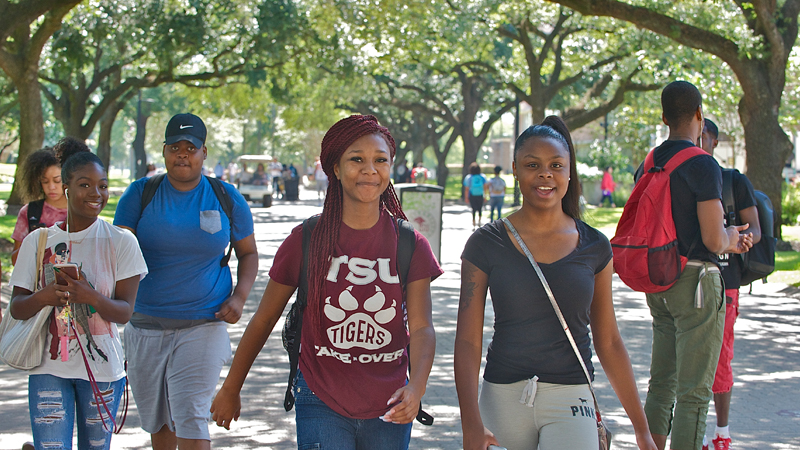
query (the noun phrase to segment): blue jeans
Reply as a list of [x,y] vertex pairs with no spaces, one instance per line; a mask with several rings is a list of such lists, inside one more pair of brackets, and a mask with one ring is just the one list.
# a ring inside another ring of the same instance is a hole
[[368,419],[353,419],[337,413],[327,406],[310,389],[300,372],[295,389],[297,441],[299,450],[321,449],[326,450],[406,450],[409,446],[412,424],[399,424],[387,423],[378,418]]
[[502,218],[501,214],[501,210],[504,203],[504,196],[490,196],[490,202],[489,200],[490,210],[490,221],[494,221],[494,214],[495,208],[497,211],[497,218],[500,219]]
[[[67,379],[45,374],[29,376],[29,408],[34,442],[36,450],[47,449],[71,449],[74,427],[77,412],[78,449],[88,449],[110,449],[111,432],[107,431],[100,420],[89,381],[78,379]],[[112,382],[97,382],[112,415],[116,416],[121,396],[125,387],[125,378]],[[114,427],[105,410],[101,405],[106,426],[111,431]]]

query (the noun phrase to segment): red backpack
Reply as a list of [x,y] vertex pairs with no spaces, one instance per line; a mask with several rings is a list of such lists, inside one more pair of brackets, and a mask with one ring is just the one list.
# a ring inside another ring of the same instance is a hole
[[690,147],[680,151],[671,158],[664,167],[654,167],[653,150],[645,158],[643,175],[636,184],[630,197],[625,206],[614,237],[611,241],[613,256],[614,269],[624,283],[634,290],[647,293],[655,293],[664,291],[670,288],[680,276],[688,259],[679,253],[677,234],[672,214],[672,200],[670,186],[670,174],[690,158],[709,154],[697,147]]

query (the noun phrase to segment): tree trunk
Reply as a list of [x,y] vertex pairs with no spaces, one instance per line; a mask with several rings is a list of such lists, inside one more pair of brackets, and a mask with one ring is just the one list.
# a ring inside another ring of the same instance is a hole
[[109,108],[100,120],[100,127],[98,139],[97,152],[98,157],[99,157],[108,171],[110,167],[111,149],[111,140],[114,123],[119,112],[122,108],[121,104],[119,107]]
[[447,179],[449,175],[449,170],[446,165],[445,161],[447,156],[447,152],[443,152],[437,155],[437,184],[444,188],[446,185]]
[[38,63],[27,66],[23,75],[14,81],[18,94],[20,113],[20,137],[18,163],[15,172],[15,180],[7,203],[9,207],[7,214],[15,214],[24,203],[18,189],[17,180],[21,179],[22,167],[28,155],[42,147],[44,139],[44,124],[39,81],[38,80]]
[[463,125],[464,131],[461,135],[464,148],[464,157],[462,171],[462,177],[468,175],[469,167],[473,162],[477,162],[477,156],[483,142],[478,142],[479,140],[475,136],[473,127],[471,123]]
[[776,102],[781,102],[762,95],[750,95],[746,92],[739,104],[739,113],[744,129],[747,168],[745,172],[755,188],[761,190],[768,195],[772,203],[777,219],[775,223],[775,236],[781,238],[782,196],[782,172],[786,162],[792,154],[793,144],[778,122]]
[[137,115],[136,133],[133,145],[133,150],[135,165],[135,178],[138,179],[145,176],[147,172],[147,157],[144,146],[145,140],[147,119],[148,120],[150,115],[140,114]]

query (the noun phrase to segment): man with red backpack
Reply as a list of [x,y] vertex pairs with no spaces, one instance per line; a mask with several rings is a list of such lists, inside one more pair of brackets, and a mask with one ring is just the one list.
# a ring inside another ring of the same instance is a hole
[[[663,122],[669,127],[669,138],[647,156],[642,174],[626,207],[613,242],[615,267],[624,281],[630,285],[625,273],[641,265],[654,288],[638,288],[647,293],[647,302],[653,317],[653,336],[651,374],[645,409],[653,438],[660,450],[665,448],[668,435],[672,432],[671,450],[701,450],[712,383],[721,346],[724,322],[723,285],[718,264],[717,254],[745,252],[752,246],[752,234],[739,234],[748,226],[724,227],[723,219],[721,171],[715,159],[697,147],[703,128],[702,96],[695,86],[685,81],[675,81],[666,86],[661,97]],[[633,222],[638,228],[655,226],[672,232],[674,240],[666,245],[649,245],[649,233],[637,246],[630,236],[642,231],[629,228]],[[647,184],[652,184],[659,179],[669,200],[651,202],[658,193],[647,191]],[[624,259],[635,249],[644,249],[632,259]],[[638,215],[646,215],[646,220],[636,220]]]

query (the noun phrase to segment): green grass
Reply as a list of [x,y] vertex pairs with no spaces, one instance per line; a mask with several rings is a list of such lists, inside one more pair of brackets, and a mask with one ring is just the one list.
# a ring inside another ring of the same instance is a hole
[[800,252],[790,251],[777,251],[775,259],[776,259],[775,263],[776,271],[800,271]]

